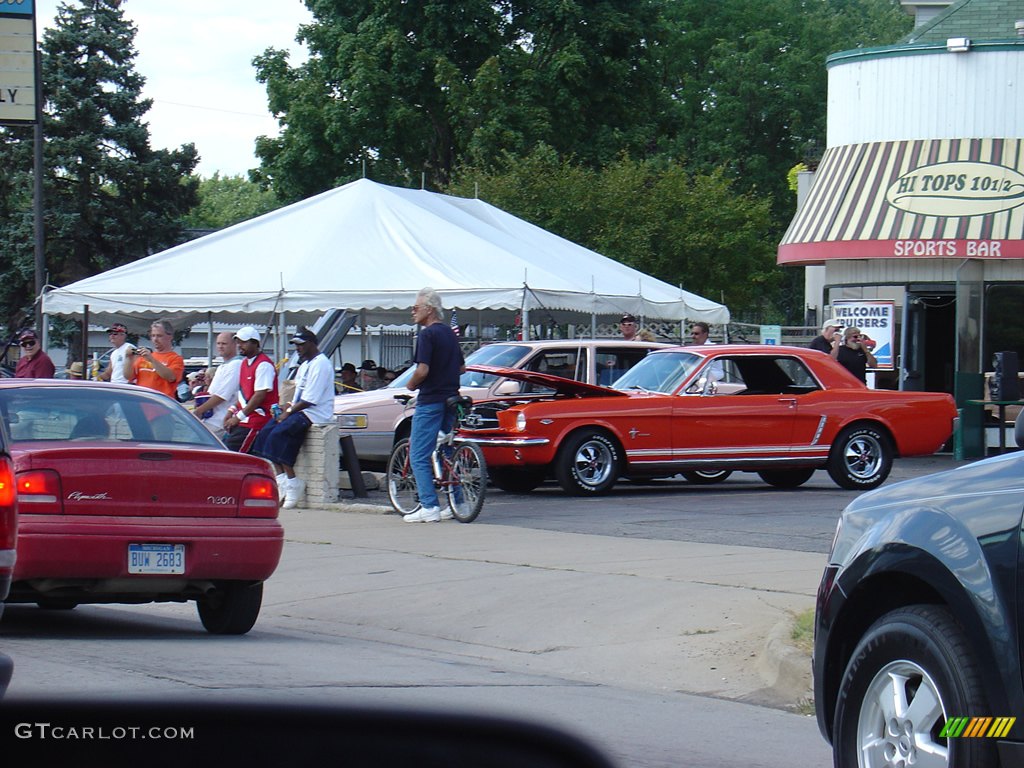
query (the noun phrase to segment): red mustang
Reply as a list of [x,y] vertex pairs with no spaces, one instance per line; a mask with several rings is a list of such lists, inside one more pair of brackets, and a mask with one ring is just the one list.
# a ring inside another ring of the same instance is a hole
[[774,487],[796,487],[806,482],[816,469],[826,469],[835,483],[847,489],[873,489],[887,478],[894,456],[930,455],[940,448],[951,435],[957,411],[949,394],[870,390],[826,354],[803,348],[743,345],[668,348],[649,353],[610,389],[523,371],[474,367],[481,371],[555,388],[557,394],[545,400],[517,404],[514,399],[481,405],[464,426],[461,435],[483,446],[491,481],[504,490],[527,492],[552,474],[566,492],[579,495],[606,493],[619,478],[663,477],[681,473],[693,482],[718,482],[734,470],[753,471]]
[[[283,529],[279,522],[276,482],[268,461],[226,450],[199,421],[172,399],[139,387],[52,380],[6,379],[0,381],[0,414],[14,467],[19,519],[13,577],[7,603],[36,603],[45,608],[70,609],[81,603],[137,603],[195,600],[203,626],[214,634],[243,634],[253,626],[261,609],[263,582],[275,571],[283,547]],[[0,508],[7,489],[0,471]],[[0,559],[7,532],[0,523]]]

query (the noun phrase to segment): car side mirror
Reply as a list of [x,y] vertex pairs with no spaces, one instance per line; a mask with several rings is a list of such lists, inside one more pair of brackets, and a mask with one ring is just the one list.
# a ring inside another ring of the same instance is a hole
[[497,386],[495,390],[495,395],[511,395],[518,394],[521,390],[522,386],[522,382],[510,379],[506,379]]

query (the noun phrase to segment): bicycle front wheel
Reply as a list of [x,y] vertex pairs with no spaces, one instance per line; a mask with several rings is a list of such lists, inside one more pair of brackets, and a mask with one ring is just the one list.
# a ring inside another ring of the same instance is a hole
[[388,461],[386,473],[386,480],[387,490],[390,502],[394,509],[404,515],[415,511],[420,507],[415,479],[410,462],[410,443],[409,439],[403,439],[394,446]]
[[483,506],[487,483],[487,471],[483,453],[479,446],[471,442],[459,443],[453,450],[446,467],[448,475],[447,496],[454,518],[464,523],[472,522],[479,514]]

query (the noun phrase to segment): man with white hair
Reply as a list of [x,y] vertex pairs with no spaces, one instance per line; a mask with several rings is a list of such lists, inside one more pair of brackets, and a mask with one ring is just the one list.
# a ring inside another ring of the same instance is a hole
[[809,344],[809,348],[818,350],[826,354],[832,354],[832,350],[842,343],[842,337],[835,334],[843,325],[841,321],[837,319],[829,319],[823,323],[821,330],[821,334],[813,339]]
[[203,420],[204,425],[219,438],[223,439],[226,433],[224,423],[230,406],[235,402],[239,389],[239,373],[242,359],[237,353],[237,341],[233,333],[226,331],[218,334],[215,345],[222,362],[216,369],[207,390],[208,398],[203,404],[196,407],[193,412],[195,416]]
[[410,438],[410,462],[414,475],[421,508],[403,517],[404,522],[435,522],[453,517],[450,508],[441,509],[433,478],[431,455],[435,449],[438,432],[451,430],[455,414],[446,407],[446,399],[459,393],[460,375],[465,371],[464,358],[455,333],[444,320],[441,298],[433,288],[422,288],[412,309],[412,319],[420,326],[413,361],[416,367],[406,386],[410,391],[418,391]]

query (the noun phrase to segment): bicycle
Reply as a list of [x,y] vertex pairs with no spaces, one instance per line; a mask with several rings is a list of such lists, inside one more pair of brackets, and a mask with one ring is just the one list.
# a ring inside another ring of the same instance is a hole
[[[464,396],[454,396],[445,403],[447,407],[456,411],[451,431],[438,433],[436,448],[431,456],[434,484],[440,497],[446,497],[454,518],[463,523],[472,522],[482,509],[487,485],[487,472],[483,452],[477,444],[470,441],[456,440],[455,435],[467,410],[472,404],[472,399]],[[389,499],[394,509],[404,515],[417,511],[420,507],[415,478],[410,463],[410,439],[404,438],[394,445],[387,464],[386,480]],[[395,397],[407,405],[413,396],[401,395]]]

